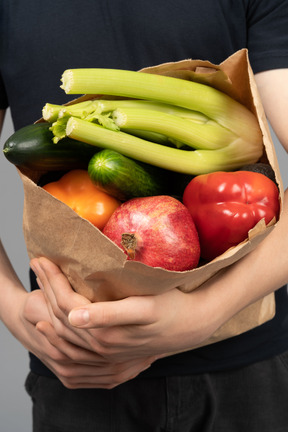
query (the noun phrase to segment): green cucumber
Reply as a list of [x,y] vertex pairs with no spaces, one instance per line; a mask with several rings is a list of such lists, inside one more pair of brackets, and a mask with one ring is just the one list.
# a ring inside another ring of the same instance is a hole
[[135,161],[113,150],[104,149],[93,156],[88,165],[88,172],[90,177],[94,184],[102,190],[123,201],[136,197],[152,196],[166,193],[167,183],[167,171],[153,166]]
[[52,140],[54,134],[49,129],[52,125],[49,123],[40,122],[23,127],[10,136],[5,143],[3,149],[3,153],[9,162],[21,168],[26,168],[39,171],[50,171],[67,170],[79,168],[87,168],[89,160],[99,150],[94,146],[74,140],[70,138],[65,138],[55,145]]

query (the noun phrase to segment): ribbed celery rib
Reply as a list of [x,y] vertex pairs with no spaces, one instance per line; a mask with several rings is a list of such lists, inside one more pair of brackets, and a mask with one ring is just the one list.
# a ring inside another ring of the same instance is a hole
[[105,113],[113,111],[118,108],[123,108],[144,109],[165,112],[168,114],[175,115],[180,117],[189,119],[197,123],[205,123],[210,119],[202,113],[184,108],[173,105],[145,100],[130,99],[116,100],[95,99],[76,103],[67,106],[48,103],[46,103],[42,111],[43,119],[49,122],[53,122],[56,121],[58,116],[62,116],[68,113],[73,116],[84,118],[94,112],[101,113]]
[[252,146],[248,147],[245,152],[241,151],[243,142],[241,138],[236,139],[235,141],[226,147],[216,150],[200,150],[190,151],[167,147],[141,139],[123,132],[117,132],[106,129],[99,125],[71,116],[67,123],[66,130],[66,134],[72,138],[98,147],[111,149],[139,161],[152,164],[161,168],[183,173],[196,175],[218,170],[230,170],[237,169],[249,160],[256,162],[259,157],[259,151]]
[[49,122],[55,122],[58,117],[63,117],[63,115],[68,114],[82,118],[82,117],[87,115],[94,111],[98,106],[98,101],[95,105],[95,101],[88,100],[71,105],[58,105],[46,103],[42,110],[43,119]]
[[206,123],[198,124],[186,119],[162,112],[130,108],[117,109],[112,113],[112,117],[117,125],[122,129],[132,128],[164,134],[187,145],[197,149],[215,149],[225,147],[238,137],[235,134],[212,121]]
[[129,99],[127,100],[99,100],[98,103],[99,109],[104,113],[113,111],[117,109],[131,109],[136,110],[136,109],[157,111],[164,112],[168,114],[188,119],[196,123],[206,123],[210,119],[202,113],[174,105],[146,100]]
[[122,70],[94,68],[88,69],[74,69],[66,70],[62,76],[62,87],[67,94],[100,94],[154,100],[190,109],[204,114],[249,142],[257,142],[261,144],[262,137],[256,117],[244,106],[220,91],[209,86],[194,82],[176,78],[153,74]]

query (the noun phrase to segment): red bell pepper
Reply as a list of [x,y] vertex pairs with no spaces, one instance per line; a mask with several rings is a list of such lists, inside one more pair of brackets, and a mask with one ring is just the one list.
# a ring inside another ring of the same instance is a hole
[[199,235],[202,258],[208,261],[213,259],[221,254],[231,247],[237,245],[248,237],[248,231],[254,227],[258,221],[264,218],[267,225],[274,217],[278,220],[280,207],[279,200],[279,191],[275,183],[266,176],[257,172],[243,171],[233,172],[215,172],[194,177],[184,190],[183,202],[192,215]]

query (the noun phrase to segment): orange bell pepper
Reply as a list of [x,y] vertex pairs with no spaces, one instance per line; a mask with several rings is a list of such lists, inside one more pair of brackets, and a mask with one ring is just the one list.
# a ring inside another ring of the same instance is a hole
[[112,214],[121,203],[117,199],[98,189],[92,182],[87,171],[80,169],[76,169],[70,171],[64,175],[58,180],[47,184],[42,187],[44,189],[56,198],[63,202],[73,209],[79,216],[90,221],[93,225],[102,230]]

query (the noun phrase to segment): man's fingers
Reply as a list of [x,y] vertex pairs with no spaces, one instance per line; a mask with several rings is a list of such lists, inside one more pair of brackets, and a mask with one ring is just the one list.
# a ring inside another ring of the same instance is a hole
[[74,362],[84,364],[89,364],[93,365],[97,364],[101,364],[105,361],[100,355],[95,352],[90,351],[83,347],[74,344],[58,336],[51,324],[47,322],[41,321],[36,326],[37,330],[45,336],[51,345],[57,349],[60,352],[65,355],[66,358]]
[[153,310],[153,298],[149,296],[145,297],[131,297],[121,300],[114,301],[93,303],[84,307],[77,307],[71,310],[68,317],[70,324],[76,327],[87,328],[99,328],[116,326],[135,325],[147,325],[153,323],[154,319]]
[[72,288],[68,280],[59,268],[59,267],[50,261],[44,258],[37,259],[31,260],[31,268],[35,271],[37,278],[40,282],[40,286],[43,290],[47,299],[51,305],[54,311],[61,310],[67,316],[70,310],[77,305],[86,305],[90,303],[90,301],[84,297],[76,293]]

